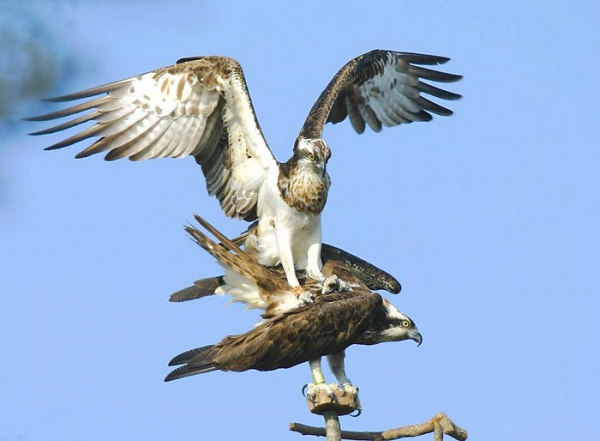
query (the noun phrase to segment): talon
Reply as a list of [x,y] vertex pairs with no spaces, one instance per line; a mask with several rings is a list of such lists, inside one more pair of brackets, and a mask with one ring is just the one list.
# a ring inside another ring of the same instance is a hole
[[358,388],[356,388],[356,393],[357,395],[355,397],[354,403],[356,410],[357,414],[356,415],[352,415],[350,416],[356,417],[360,416],[362,412],[362,407],[359,396],[358,395]]
[[354,418],[359,417],[362,413],[362,409],[354,409],[356,410],[351,413],[348,415]]
[[300,295],[299,300],[303,305],[306,304],[312,303],[313,301],[313,297],[311,293],[305,291],[304,293]]
[[297,286],[293,288],[293,290],[294,294],[299,301],[301,305],[303,305],[308,304],[313,302],[313,296],[311,292],[309,291],[304,290],[301,286]]
[[322,290],[322,294],[330,293],[335,291],[338,292],[346,291],[349,289],[345,282],[335,275],[333,275],[326,278],[322,281],[323,285]]
[[306,399],[313,403],[317,402],[316,401],[317,395],[316,391],[317,387],[316,385],[311,383],[306,383],[302,389],[302,392]]
[[305,384],[302,388],[302,395],[306,398],[307,394],[306,396],[306,392],[307,390],[309,385],[307,384],[309,383]]

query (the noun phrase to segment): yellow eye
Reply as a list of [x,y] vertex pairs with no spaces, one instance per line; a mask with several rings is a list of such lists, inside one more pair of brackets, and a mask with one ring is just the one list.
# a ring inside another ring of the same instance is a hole
[[410,321],[408,320],[402,320],[402,326],[408,328],[410,325]]
[[313,161],[315,157],[314,158],[314,154],[310,153],[309,155],[308,153],[308,159],[311,161]]

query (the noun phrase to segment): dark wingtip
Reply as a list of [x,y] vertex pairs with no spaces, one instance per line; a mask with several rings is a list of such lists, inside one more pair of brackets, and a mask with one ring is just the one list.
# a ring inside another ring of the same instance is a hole
[[184,57],[177,60],[176,63],[177,64],[185,63],[186,62],[199,60],[205,58],[204,56],[194,56],[190,57]]
[[164,382],[169,382],[179,378],[185,377],[185,373],[182,371],[187,371],[186,365],[181,367],[176,369],[172,371],[164,378]]

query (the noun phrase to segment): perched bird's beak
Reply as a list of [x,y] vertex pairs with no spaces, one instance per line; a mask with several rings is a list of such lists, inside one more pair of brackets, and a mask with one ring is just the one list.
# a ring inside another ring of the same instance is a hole
[[326,164],[324,163],[318,163],[317,166],[321,174],[321,177],[324,177],[326,173]]
[[411,336],[410,338],[417,342],[417,346],[420,346],[422,342],[422,335],[417,331],[415,331]]

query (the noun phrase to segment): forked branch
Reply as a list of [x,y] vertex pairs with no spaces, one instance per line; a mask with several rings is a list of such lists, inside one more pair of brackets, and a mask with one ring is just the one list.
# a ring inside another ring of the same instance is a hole
[[[465,441],[468,436],[467,431],[457,425],[443,413],[439,413],[427,422],[376,432],[367,432],[341,431],[341,438],[353,440],[369,440],[376,441],[391,440],[408,437],[415,437],[434,432],[434,441],[442,441],[445,434],[459,441]],[[325,428],[309,426],[297,423],[290,423],[290,430],[305,435],[322,436],[326,436]]]

